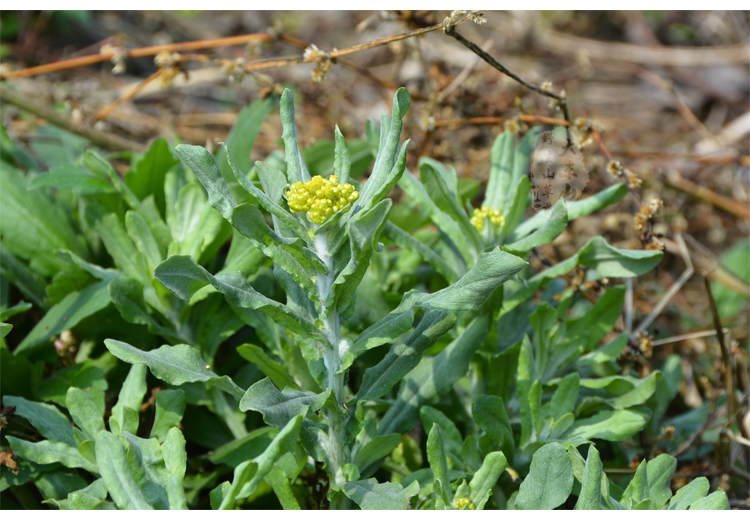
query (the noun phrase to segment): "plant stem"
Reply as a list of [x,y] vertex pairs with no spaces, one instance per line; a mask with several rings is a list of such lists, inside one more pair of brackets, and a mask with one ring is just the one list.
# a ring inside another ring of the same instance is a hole
[[[340,484],[346,481],[343,471],[343,467],[347,462],[347,454],[344,444],[344,424],[338,408],[343,402],[343,386],[344,374],[337,374],[340,362],[341,331],[338,310],[334,304],[323,322],[323,333],[329,344],[323,351],[323,357],[327,372],[327,387],[333,390],[337,408],[325,408],[324,413],[328,426],[328,444],[323,446],[327,452],[330,463],[329,471],[335,483]],[[316,280],[322,303],[330,296],[334,279],[334,266],[333,257],[330,253],[328,242],[328,234],[317,234],[314,240],[314,249],[319,258],[323,261],[327,269],[327,274],[319,273]]]

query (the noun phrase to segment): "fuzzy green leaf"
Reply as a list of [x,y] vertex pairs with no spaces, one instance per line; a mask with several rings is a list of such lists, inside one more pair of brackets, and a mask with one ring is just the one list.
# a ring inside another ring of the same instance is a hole
[[516,509],[527,510],[551,510],[561,505],[566,501],[572,490],[574,479],[574,475],[571,461],[563,447],[556,443],[551,443],[540,448],[533,456],[529,474],[521,484],[515,504]]

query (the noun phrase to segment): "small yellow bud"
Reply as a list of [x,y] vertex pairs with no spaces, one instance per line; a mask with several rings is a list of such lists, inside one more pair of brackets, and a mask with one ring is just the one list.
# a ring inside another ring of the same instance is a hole
[[358,192],[354,190],[354,186],[350,184],[339,184],[337,175],[331,175],[329,180],[317,175],[305,183],[297,182],[292,185],[287,193],[288,204],[291,212],[307,212],[308,219],[316,224],[321,224],[328,220],[333,214],[341,210],[347,210],[351,207],[351,203],[357,200],[359,196]]
[[475,506],[469,498],[459,498],[455,500],[452,505],[454,509],[458,509],[467,508],[470,510],[475,510]]
[[480,232],[482,231],[485,220],[488,216],[494,226],[499,229],[503,226],[505,220],[498,209],[492,209],[488,206],[484,205],[479,209],[475,209],[470,220],[471,224]]

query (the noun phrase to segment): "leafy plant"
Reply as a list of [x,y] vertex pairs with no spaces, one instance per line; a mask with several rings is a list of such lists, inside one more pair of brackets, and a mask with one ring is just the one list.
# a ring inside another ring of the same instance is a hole
[[[411,96],[402,88],[394,95],[392,114],[368,125],[367,139],[348,143],[336,128],[334,143],[321,142],[302,152],[297,141],[292,93],[286,89],[280,101],[284,149],[253,165],[249,153],[273,100],[257,101],[242,111],[226,143],[215,155],[201,147],[156,140],[144,154],[130,156],[130,168],[120,178],[117,159],[89,149],[76,137],[51,127],[37,132],[55,141],[32,141],[32,153],[2,137],[2,306],[8,306],[8,282],[28,299],[0,311],[4,416],[16,412],[4,438],[13,453],[0,475],[3,506],[33,506],[26,484],[32,482],[47,505],[63,509],[183,509],[200,505],[220,509],[264,506],[381,509],[552,509],[566,504],[581,509],[722,509],[729,505],[722,490],[710,493],[704,477],[671,494],[670,484],[678,461],[665,454],[641,464],[625,488],[607,479],[595,442],[622,456],[621,442],[643,431],[656,437],[681,377],[674,360],[642,378],[621,371],[616,361],[629,339],[615,327],[623,305],[624,287],[613,282],[649,272],[660,260],[661,252],[617,249],[598,236],[586,241],[574,255],[535,274],[524,258],[560,235],[572,219],[601,210],[622,198],[628,189],[618,184],[575,204],[559,200],[548,217],[523,218],[529,197],[528,166],[534,130],[517,145],[509,133],[500,134],[492,150],[492,168],[483,201],[475,211],[469,199],[478,188],[459,179],[453,169],[427,157],[419,161],[419,180],[405,169],[407,144],[399,139]],[[31,313],[40,315],[23,339],[7,320],[21,320]],[[578,293],[597,281],[602,292],[594,302]],[[398,184],[407,196],[396,206],[388,197]],[[696,429],[702,415],[698,409],[680,433]],[[366,182],[357,181],[373,159],[375,163]],[[573,271],[581,278],[576,284],[562,279]]]

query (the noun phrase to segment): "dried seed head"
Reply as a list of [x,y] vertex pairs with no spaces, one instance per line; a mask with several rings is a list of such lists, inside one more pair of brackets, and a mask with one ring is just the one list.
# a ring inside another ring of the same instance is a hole
[[552,92],[553,86],[551,81],[545,81],[540,85],[541,89],[548,92]]
[[512,133],[515,137],[519,134],[520,130],[520,124],[517,118],[513,118],[505,121],[504,126],[505,131]]
[[125,61],[127,57],[127,51],[121,47],[116,47],[106,43],[100,50],[100,54],[106,55],[111,54],[114,56],[110,59],[114,66],[112,72],[114,75],[124,73],[125,69]]
[[316,84],[320,83],[331,68],[332,64],[331,59],[326,59],[319,62],[315,68],[311,73],[311,80]]
[[619,161],[613,160],[608,163],[607,168],[607,172],[611,175],[615,177],[619,176],[623,169],[622,165]]
[[635,173],[625,168],[625,174],[627,178],[630,188],[636,189],[640,188],[642,183],[642,178],[637,177]]
[[303,61],[307,63],[314,62],[319,62],[323,60],[328,59],[328,54],[318,48],[315,44],[312,44],[304,50]]

